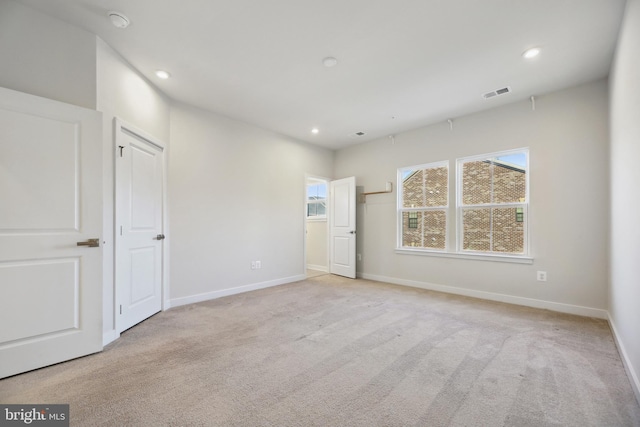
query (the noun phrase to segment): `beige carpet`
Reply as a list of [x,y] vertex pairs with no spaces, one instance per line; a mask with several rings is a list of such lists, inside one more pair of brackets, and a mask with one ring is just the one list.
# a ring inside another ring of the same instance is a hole
[[145,426],[596,426],[640,426],[640,410],[605,321],[360,280],[351,280],[325,275],[305,281],[173,309],[157,315],[130,330],[101,353],[0,381],[0,403],[70,403],[72,425]]

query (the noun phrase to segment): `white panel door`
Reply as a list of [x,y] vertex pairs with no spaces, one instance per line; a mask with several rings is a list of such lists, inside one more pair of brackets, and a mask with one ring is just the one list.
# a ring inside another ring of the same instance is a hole
[[351,278],[356,278],[356,193],[355,176],[343,179],[332,181],[330,187],[330,201],[329,205],[330,213],[330,267],[331,273]]
[[[102,247],[100,238],[102,227],[102,147],[101,113],[94,111],[22,93],[0,88],[0,379],[102,350]],[[78,246],[95,238],[97,244]]]
[[162,307],[163,223],[163,148],[147,136],[143,136],[141,132],[117,120],[116,125],[116,239],[117,243],[116,258],[116,325],[119,333],[160,311]]

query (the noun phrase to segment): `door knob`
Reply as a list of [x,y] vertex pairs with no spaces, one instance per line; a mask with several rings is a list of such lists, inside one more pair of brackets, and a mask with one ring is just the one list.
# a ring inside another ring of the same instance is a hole
[[348,233],[352,234],[356,234],[356,232],[357,231],[353,230]]
[[156,237],[157,240],[163,240],[165,239],[165,235],[163,234],[158,234]]
[[93,239],[88,239],[87,241],[81,242],[77,242],[77,246],[100,247],[99,246],[99,239],[97,238]]

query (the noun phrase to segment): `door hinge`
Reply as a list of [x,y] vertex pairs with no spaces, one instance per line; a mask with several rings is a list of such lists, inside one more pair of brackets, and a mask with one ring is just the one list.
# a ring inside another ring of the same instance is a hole
[[120,314],[121,316],[122,313],[122,306],[121,304],[119,308]]
[[123,233],[123,228],[124,227],[120,226],[120,234],[122,237]]
[[118,146],[120,150],[120,157],[123,157],[123,152],[124,146]]

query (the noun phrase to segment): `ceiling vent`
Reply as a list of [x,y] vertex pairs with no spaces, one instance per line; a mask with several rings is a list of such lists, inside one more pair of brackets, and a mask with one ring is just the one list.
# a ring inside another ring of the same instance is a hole
[[483,94],[483,98],[486,99],[492,98],[497,96],[506,94],[511,92],[511,88],[509,87],[505,87],[500,89],[499,89]]
[[361,131],[360,131],[349,135],[350,138],[359,138],[365,135],[365,133]]

